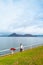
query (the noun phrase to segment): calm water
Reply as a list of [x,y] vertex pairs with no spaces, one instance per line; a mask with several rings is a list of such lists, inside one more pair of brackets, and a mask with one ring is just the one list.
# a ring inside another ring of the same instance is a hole
[[[32,47],[34,45],[38,45],[43,44],[43,37],[0,37],[0,51],[11,48],[11,47],[15,47],[16,48],[20,46],[20,42],[21,43],[25,46],[31,46]],[[6,52],[0,52],[0,56],[2,54],[8,53],[8,51]]]

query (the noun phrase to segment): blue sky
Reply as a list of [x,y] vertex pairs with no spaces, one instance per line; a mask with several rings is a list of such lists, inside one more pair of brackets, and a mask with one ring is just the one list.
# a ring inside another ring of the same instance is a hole
[[26,33],[33,34],[43,34],[43,0],[0,0],[0,33],[3,32],[12,32],[10,33],[14,32],[22,34]]

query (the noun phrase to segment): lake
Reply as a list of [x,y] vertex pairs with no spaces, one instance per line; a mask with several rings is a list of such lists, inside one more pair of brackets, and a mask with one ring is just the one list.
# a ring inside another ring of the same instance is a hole
[[[6,54],[10,52],[10,50],[8,51],[6,50],[12,48],[12,47],[16,48],[20,47],[20,43],[21,43],[25,46],[25,50],[27,46],[27,48],[40,45],[43,45],[43,37],[0,37],[0,55],[2,55]],[[3,50],[4,50],[4,51],[3,52]],[[17,51],[18,51],[18,50],[17,49]]]

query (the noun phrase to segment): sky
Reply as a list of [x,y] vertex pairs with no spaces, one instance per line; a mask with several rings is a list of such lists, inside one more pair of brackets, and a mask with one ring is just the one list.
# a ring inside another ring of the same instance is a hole
[[0,0],[0,34],[4,32],[7,33],[12,33],[25,34],[25,33],[28,34],[43,34],[43,0]]

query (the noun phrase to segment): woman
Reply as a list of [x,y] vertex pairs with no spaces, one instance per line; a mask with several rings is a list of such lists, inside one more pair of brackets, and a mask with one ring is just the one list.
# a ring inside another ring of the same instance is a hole
[[21,53],[24,49],[24,48],[21,42],[20,47],[20,51]]

